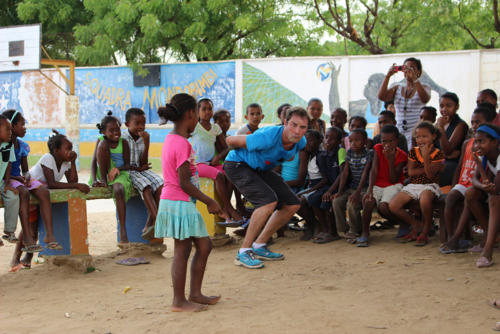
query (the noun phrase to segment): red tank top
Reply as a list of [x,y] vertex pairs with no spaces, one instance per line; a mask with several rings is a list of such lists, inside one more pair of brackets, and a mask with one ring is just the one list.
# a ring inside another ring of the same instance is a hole
[[465,149],[464,156],[462,163],[458,184],[468,187],[472,186],[472,180],[473,174],[476,168],[476,163],[473,157],[472,150],[474,140],[473,138],[468,141]]

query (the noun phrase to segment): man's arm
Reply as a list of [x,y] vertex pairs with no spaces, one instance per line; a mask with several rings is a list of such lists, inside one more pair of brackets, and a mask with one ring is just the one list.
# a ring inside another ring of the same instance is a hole
[[230,136],[226,138],[226,142],[229,147],[232,148],[247,148],[246,141],[246,137],[248,136],[242,135],[238,135],[236,136]]

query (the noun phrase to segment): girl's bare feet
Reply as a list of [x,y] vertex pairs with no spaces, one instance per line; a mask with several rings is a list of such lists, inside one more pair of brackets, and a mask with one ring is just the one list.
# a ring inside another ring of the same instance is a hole
[[220,300],[221,296],[207,296],[202,295],[198,296],[191,296],[189,297],[189,301],[192,302],[207,305],[214,305]]
[[171,311],[174,312],[198,312],[207,310],[209,308],[205,305],[203,305],[198,303],[187,301],[177,304],[172,304],[171,307]]

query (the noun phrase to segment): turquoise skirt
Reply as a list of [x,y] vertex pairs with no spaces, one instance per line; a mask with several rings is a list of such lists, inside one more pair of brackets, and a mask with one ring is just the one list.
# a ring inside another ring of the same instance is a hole
[[155,237],[161,238],[165,237],[169,237],[180,240],[187,239],[193,237],[197,238],[208,237],[208,233],[205,224],[201,215],[196,208],[196,204],[191,201],[178,201],[163,199],[161,199],[155,224]]

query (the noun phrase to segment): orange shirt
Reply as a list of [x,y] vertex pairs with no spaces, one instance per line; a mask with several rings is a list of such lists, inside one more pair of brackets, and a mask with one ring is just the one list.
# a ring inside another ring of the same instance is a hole
[[472,186],[472,180],[473,174],[476,168],[476,163],[473,156],[472,149],[474,143],[474,139],[472,137],[468,142],[465,149],[464,156],[461,167],[460,174],[458,181],[458,183],[466,187]]

